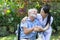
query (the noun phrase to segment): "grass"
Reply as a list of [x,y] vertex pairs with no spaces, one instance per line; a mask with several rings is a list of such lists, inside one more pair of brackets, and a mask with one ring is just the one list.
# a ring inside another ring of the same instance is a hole
[[[15,37],[17,37],[13,34],[10,35],[5,37],[0,37],[0,40],[14,40]],[[60,36],[60,35],[53,35],[51,38],[51,40],[59,40]]]
[[59,36],[55,35],[57,36],[53,36],[52,35],[51,40],[60,40],[60,34]]
[[0,37],[0,40],[14,40],[15,35],[13,34],[10,35],[5,37]]

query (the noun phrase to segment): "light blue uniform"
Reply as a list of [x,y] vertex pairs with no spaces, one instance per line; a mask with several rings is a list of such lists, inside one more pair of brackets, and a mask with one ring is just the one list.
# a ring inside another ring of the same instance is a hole
[[37,32],[32,31],[31,33],[26,35],[25,33],[24,35],[23,27],[27,27],[29,29],[34,27],[35,26],[40,26],[40,22],[39,24],[38,20],[35,19],[33,22],[28,18],[26,21],[27,22],[21,23],[20,28],[21,26],[20,37],[20,38],[24,38],[22,39],[27,38],[31,40],[36,40],[36,34]]
[[[52,31],[51,25],[53,21],[53,17],[51,17],[50,22],[50,27],[49,27],[47,31],[46,29],[46,31],[42,33],[43,37],[43,40],[50,40],[50,38]],[[42,14],[37,14],[37,18],[39,21],[43,26],[42,27],[44,28],[47,21],[47,16],[43,21],[43,19],[41,15]]]

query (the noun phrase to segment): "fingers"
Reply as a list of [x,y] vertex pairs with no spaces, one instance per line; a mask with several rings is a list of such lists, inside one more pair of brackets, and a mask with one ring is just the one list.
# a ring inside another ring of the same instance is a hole
[[27,18],[28,17],[24,17],[21,21],[21,22],[25,22]]
[[35,27],[34,30],[37,31],[44,31],[42,27]]
[[40,28],[36,27],[35,26],[34,31],[39,31],[39,29]]

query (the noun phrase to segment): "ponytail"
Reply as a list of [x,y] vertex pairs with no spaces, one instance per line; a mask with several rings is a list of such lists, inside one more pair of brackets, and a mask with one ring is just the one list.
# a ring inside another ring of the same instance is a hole
[[48,13],[47,21],[45,26],[49,23],[50,24],[51,15],[52,14]]
[[49,23],[50,25],[50,21],[51,15],[49,11],[50,9],[50,5],[45,5],[43,8],[44,12],[48,14],[47,21],[45,26]]

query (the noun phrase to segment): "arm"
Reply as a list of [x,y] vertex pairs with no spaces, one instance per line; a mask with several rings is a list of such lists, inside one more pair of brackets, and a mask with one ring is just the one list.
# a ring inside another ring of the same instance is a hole
[[[51,21],[50,24],[48,23],[45,28],[40,27],[42,26],[38,26],[35,28],[35,31],[46,31],[51,25],[53,21],[53,17],[51,17]],[[38,24],[40,25],[40,23]],[[39,30],[36,30],[37,29]]]
[[26,16],[20,21],[24,23],[28,17]]
[[42,32],[47,30],[49,28],[49,24],[46,24],[48,25],[44,28],[43,28],[40,26],[35,27],[34,30],[35,31],[42,31]]
[[33,30],[33,28],[29,29],[25,27],[23,29],[25,34],[28,34],[32,32]]
[[28,34],[32,32],[33,30],[33,28],[28,29],[30,28],[28,28],[28,23],[26,21],[23,23],[21,23],[21,27],[25,34]]
[[34,31],[38,32],[43,31],[43,28],[39,26],[38,28],[38,26],[34,28]]
[[50,24],[48,23],[44,29],[45,32],[50,26],[51,26],[53,21],[53,17],[51,17],[50,21],[51,19]]
[[44,29],[43,27],[43,31],[45,31],[50,27],[49,22]]

